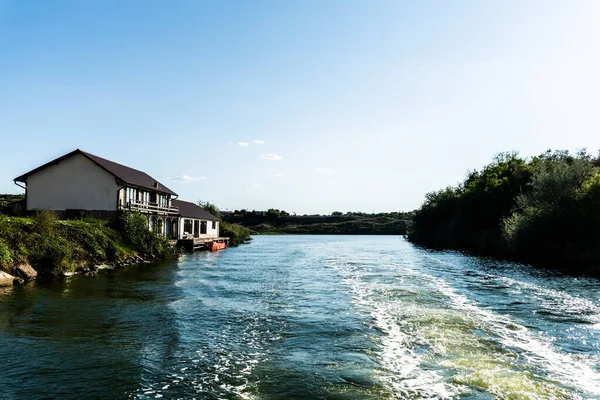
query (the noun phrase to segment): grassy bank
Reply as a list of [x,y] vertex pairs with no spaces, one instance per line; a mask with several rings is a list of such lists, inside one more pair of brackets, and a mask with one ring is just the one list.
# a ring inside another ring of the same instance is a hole
[[147,228],[147,220],[143,216],[133,213],[124,213],[115,224],[110,224],[106,221],[90,219],[61,221],[52,212],[42,212],[30,218],[20,218],[0,215],[0,269],[7,271],[20,262],[26,262],[32,265],[39,273],[56,275],[67,272],[74,272],[92,265],[114,262],[140,255],[156,258],[165,258],[174,252],[167,240],[152,233]]
[[524,159],[515,154],[502,154],[480,171],[472,171],[460,185],[427,194],[425,202],[415,215],[413,226],[409,234],[409,241],[430,247],[465,250],[479,254],[495,256],[538,265],[557,268],[568,272],[600,275],[600,229],[600,160],[584,152],[573,155],[564,151],[548,152],[530,159]]

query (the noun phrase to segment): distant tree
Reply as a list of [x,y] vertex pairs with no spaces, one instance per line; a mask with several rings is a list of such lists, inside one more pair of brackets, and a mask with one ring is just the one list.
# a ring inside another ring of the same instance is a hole
[[343,214],[343,213],[339,211],[335,211],[330,215],[335,216],[342,216]]
[[281,213],[280,212],[278,209],[268,209],[266,214],[268,218],[275,219],[279,218]]

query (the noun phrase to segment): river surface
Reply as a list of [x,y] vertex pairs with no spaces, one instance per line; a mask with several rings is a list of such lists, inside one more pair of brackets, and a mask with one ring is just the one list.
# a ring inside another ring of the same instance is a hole
[[73,277],[63,282],[50,282],[9,289],[0,295],[0,399],[444,399],[600,399],[600,282],[449,252],[436,252],[420,249],[395,236],[257,236],[251,244],[217,253],[186,254],[174,261],[106,272],[97,277]]

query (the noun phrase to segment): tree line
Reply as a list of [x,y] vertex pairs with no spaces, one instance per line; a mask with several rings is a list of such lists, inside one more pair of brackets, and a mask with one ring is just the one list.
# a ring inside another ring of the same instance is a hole
[[600,274],[600,159],[582,150],[573,155],[567,151],[549,151],[527,160],[514,152],[502,153],[480,171],[470,171],[463,183],[426,194],[424,204],[415,213],[408,237],[414,243],[436,248],[465,250],[479,254],[497,256],[530,263],[548,266],[578,273]]
[[259,233],[317,234],[376,234],[405,235],[406,227],[411,217],[410,213],[393,212],[387,213],[342,212],[336,211],[330,214],[322,215],[318,214],[308,215],[298,215],[277,209],[269,209],[265,211],[256,211],[238,210],[228,213],[222,213],[222,220],[233,224],[248,227],[252,232]]

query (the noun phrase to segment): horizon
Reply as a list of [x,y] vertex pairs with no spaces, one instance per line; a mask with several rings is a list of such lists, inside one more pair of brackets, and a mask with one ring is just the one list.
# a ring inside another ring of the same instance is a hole
[[600,78],[596,71],[600,70],[600,2],[527,1],[498,4],[463,1],[437,4],[347,1],[282,3],[272,1],[213,3],[183,1],[176,4],[107,1],[99,5],[66,1],[25,3],[0,0],[0,86],[0,126],[2,131],[0,193],[18,193],[13,178],[78,148],[150,174],[188,201],[207,200],[224,210],[265,210],[272,208],[303,214],[329,214],[335,211],[388,212],[416,210],[423,202],[425,194],[462,181],[468,171],[486,166],[499,152],[516,151],[523,157],[535,157],[548,149],[572,151],[584,148],[594,154],[600,147]]

